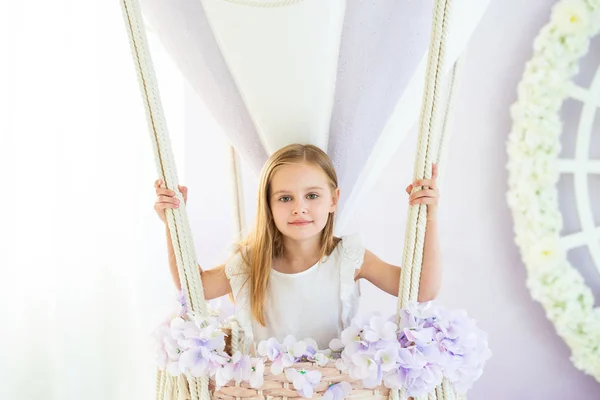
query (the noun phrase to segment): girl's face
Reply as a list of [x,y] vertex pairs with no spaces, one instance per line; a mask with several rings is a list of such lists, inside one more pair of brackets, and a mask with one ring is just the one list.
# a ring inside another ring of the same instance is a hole
[[321,233],[326,224],[329,214],[335,211],[339,194],[339,189],[332,191],[327,175],[319,166],[305,163],[282,165],[272,176],[269,197],[269,203],[276,227],[284,235],[292,239],[300,240],[309,238]]

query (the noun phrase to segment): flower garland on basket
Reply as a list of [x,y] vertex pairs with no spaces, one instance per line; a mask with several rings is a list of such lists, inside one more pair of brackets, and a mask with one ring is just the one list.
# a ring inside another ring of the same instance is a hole
[[[314,339],[297,340],[293,335],[287,336],[282,343],[273,338],[260,342],[257,347],[258,357],[226,352],[226,336],[222,329],[222,320],[213,316],[184,319],[187,311],[184,302],[178,316],[160,325],[156,332],[158,366],[172,375],[210,376],[217,390],[231,382],[240,385],[244,383],[257,390],[263,385],[265,374],[280,375],[291,384],[300,396],[310,399],[321,385],[323,367],[334,367],[348,377],[347,381],[361,381],[364,388],[376,388],[382,385],[391,389],[406,388],[408,396],[417,396],[432,392],[445,376],[459,392],[465,393],[481,375],[485,364],[491,355],[486,336],[463,311],[448,311],[429,303],[413,303],[402,310],[399,325],[395,317],[385,318],[377,314],[367,317],[354,318],[350,326],[329,343],[329,349],[319,349]],[[352,390],[352,385],[342,378],[329,385],[322,396],[328,400],[343,400]]]
[[579,59],[588,52],[590,39],[600,32],[600,0],[561,0],[553,7],[550,22],[541,29],[533,44],[533,57],[527,62],[521,81],[518,86],[518,101],[510,108],[513,124],[507,143],[509,182],[507,200],[513,215],[515,239],[528,272],[527,283],[533,298],[541,303],[557,331],[573,351],[571,359],[575,366],[600,381],[600,308],[594,306],[594,295],[577,269],[571,265],[560,242],[560,234],[563,223],[559,207],[556,185],[559,178],[558,162],[562,124],[559,112],[568,93],[572,77],[577,73]]

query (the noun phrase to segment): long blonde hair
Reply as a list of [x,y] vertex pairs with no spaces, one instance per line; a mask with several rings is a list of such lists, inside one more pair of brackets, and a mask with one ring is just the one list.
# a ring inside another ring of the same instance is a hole
[[[250,285],[251,308],[252,314],[257,321],[264,326],[265,322],[264,307],[272,260],[283,255],[283,236],[277,228],[270,208],[269,196],[273,174],[283,165],[306,163],[318,166],[327,174],[332,192],[338,187],[337,176],[333,164],[327,154],[317,147],[312,145],[291,144],[275,152],[268,160],[262,169],[259,183],[256,221],[254,227],[245,239],[238,244],[237,249],[241,254],[243,260],[249,271],[248,281],[246,283]],[[325,226],[321,234],[321,242],[320,259],[332,253],[339,239],[334,237],[333,233],[335,213],[330,213]]]

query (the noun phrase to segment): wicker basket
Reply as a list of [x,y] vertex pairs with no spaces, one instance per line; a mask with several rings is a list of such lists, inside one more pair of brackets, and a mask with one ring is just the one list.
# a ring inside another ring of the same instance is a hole
[[[258,389],[251,388],[245,381],[238,386],[232,382],[216,391],[212,379],[209,386],[213,399],[233,400],[237,399],[254,400],[281,400],[302,399],[291,383],[287,381],[285,374],[273,375],[270,371],[270,363],[265,364],[264,384]],[[332,383],[333,384],[345,381],[351,384],[353,391],[345,398],[351,398],[355,399],[362,398],[387,400],[389,395],[390,390],[382,385],[373,389],[363,389],[361,380],[355,380],[348,376],[341,373],[335,366],[335,362],[330,362],[325,367],[320,367],[315,364],[306,362],[307,363],[296,363],[291,368],[304,369],[308,371],[317,370],[321,372],[322,376],[320,384],[315,387],[314,396],[318,397],[322,396]]]

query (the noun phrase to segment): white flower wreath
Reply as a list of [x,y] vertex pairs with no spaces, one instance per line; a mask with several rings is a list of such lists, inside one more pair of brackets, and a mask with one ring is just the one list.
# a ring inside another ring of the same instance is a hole
[[513,126],[507,143],[509,180],[507,199],[513,215],[515,238],[528,272],[527,284],[534,299],[542,304],[549,319],[553,322],[558,333],[572,349],[571,359],[576,367],[600,381],[600,309],[594,307],[593,293],[586,285],[580,273],[570,264],[559,238],[563,220],[559,210],[556,184],[559,178],[558,159],[562,126],[559,114],[572,78],[577,72],[580,58],[587,53],[590,40],[600,29],[600,0],[562,0],[554,6],[550,22],[543,27],[535,40],[533,57],[526,65],[524,74],[518,88],[518,100],[511,108]]

